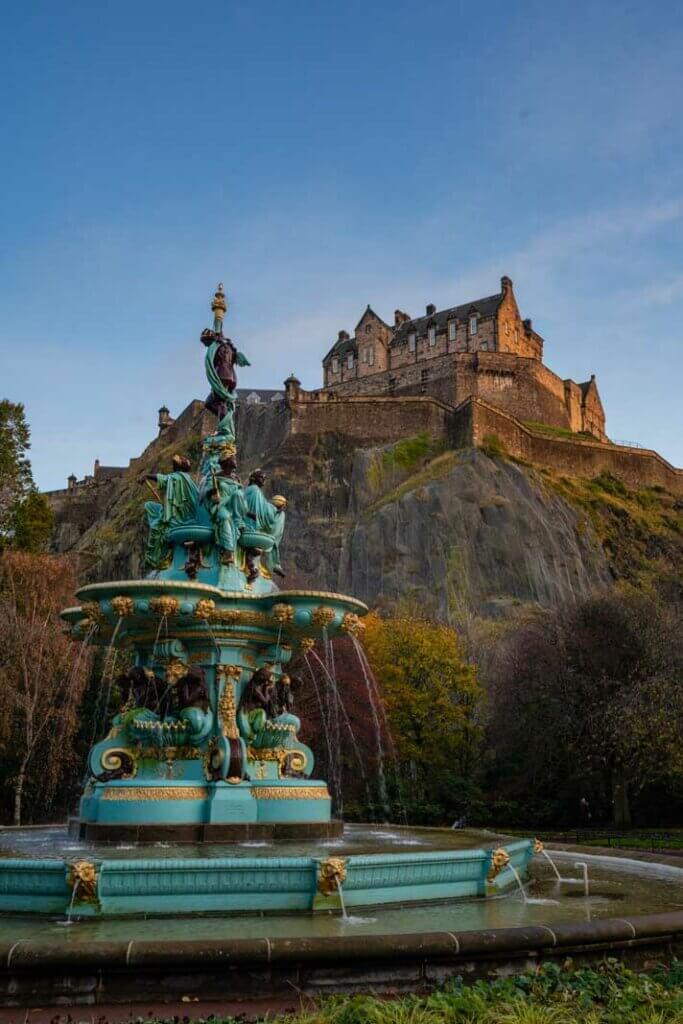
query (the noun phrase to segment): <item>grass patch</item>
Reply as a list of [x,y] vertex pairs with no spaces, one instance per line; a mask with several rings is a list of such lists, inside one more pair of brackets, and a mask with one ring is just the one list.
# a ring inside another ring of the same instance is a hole
[[[599,439],[587,432],[583,431],[575,432],[569,429],[556,427],[536,421],[523,421],[525,426],[537,433],[545,434],[545,436],[567,438],[572,440],[597,442]],[[611,443],[609,441],[600,443]]]
[[570,504],[581,511],[592,526],[601,543],[614,577],[637,586],[650,586],[662,573],[683,582],[683,502],[662,488],[648,487],[632,491],[620,480],[608,473],[602,473],[590,480],[547,471],[538,476],[546,490],[557,494]]
[[422,432],[416,436],[402,440],[379,453],[368,470],[368,479],[372,490],[379,493],[390,486],[395,486],[399,478],[411,473],[426,462],[433,459],[444,450],[444,441],[431,438],[427,432]]
[[491,458],[503,458],[507,456],[507,449],[501,438],[495,434],[485,434],[483,440],[481,450],[484,454]]
[[[683,1024],[683,965],[677,960],[670,967],[656,966],[648,973],[635,973],[618,961],[611,959],[594,968],[577,968],[568,960],[563,966],[548,962],[536,970],[493,981],[479,981],[467,986],[461,977],[457,977],[430,995],[410,995],[395,999],[380,999],[367,995],[339,996],[312,1003],[300,1012],[276,1018],[282,1024]],[[212,1024],[237,1024],[237,1018],[213,1017]]]
[[407,493],[416,490],[444,477],[458,464],[460,456],[456,451],[446,451],[431,460],[417,472],[411,475],[379,498],[365,510],[365,516],[371,516],[384,506],[399,500]]

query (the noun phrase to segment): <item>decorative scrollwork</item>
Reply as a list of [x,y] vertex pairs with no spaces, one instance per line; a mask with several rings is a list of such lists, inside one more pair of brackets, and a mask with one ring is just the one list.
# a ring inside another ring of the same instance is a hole
[[339,889],[347,877],[347,859],[338,857],[331,857],[319,862],[317,886],[320,893],[328,896],[339,891]]
[[257,799],[297,800],[330,799],[330,795],[326,786],[314,787],[315,786],[301,787],[292,786],[290,787],[281,786],[283,787],[254,787],[251,792],[253,797]]
[[506,868],[510,861],[509,853],[503,848],[498,848],[493,853],[487,879],[490,883]]
[[119,617],[123,617],[132,615],[134,611],[134,600],[129,596],[120,595],[112,598],[111,603],[112,608]]
[[96,777],[97,781],[108,781],[114,779],[126,779],[135,777],[137,773],[137,764],[136,759],[132,752],[125,748],[110,748],[101,754],[100,762],[103,772]]

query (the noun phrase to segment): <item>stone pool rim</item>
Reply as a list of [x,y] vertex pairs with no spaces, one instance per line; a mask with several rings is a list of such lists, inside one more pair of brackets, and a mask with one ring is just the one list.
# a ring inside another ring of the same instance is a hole
[[[667,960],[683,951],[683,910],[585,922],[575,922],[494,929],[308,938],[94,941],[81,945],[56,945],[35,939],[0,942],[0,1004],[4,1006],[87,1005],[148,1001],[173,1001],[181,995],[209,1000],[230,999],[247,1002],[266,989],[273,998],[297,992],[309,996],[355,991],[392,992],[428,989],[459,973],[472,979],[519,971],[547,960],[570,955],[584,962],[616,954],[630,962],[646,963],[649,956]],[[180,990],[176,978],[183,978]]]

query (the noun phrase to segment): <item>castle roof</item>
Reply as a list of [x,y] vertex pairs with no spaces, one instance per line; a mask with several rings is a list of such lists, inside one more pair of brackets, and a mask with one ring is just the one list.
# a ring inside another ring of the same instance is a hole
[[438,330],[444,330],[451,319],[465,319],[469,316],[477,314],[482,317],[492,316],[498,308],[503,296],[500,292],[493,295],[439,311],[431,314],[405,321],[396,329],[391,342],[392,347],[407,342],[409,333],[425,334],[429,326],[436,325]]

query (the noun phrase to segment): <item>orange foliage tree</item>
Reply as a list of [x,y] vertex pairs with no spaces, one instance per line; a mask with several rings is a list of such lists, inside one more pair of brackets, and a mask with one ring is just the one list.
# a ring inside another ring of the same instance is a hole
[[448,627],[412,616],[382,618],[374,612],[366,620],[364,645],[385,705],[396,750],[400,774],[404,779],[403,800],[410,817],[415,820],[440,822],[467,812],[478,795],[475,779],[482,730],[481,721],[483,694],[474,666],[464,660],[456,633]]
[[46,814],[59,783],[73,767],[73,743],[78,723],[78,710],[90,669],[90,653],[74,645],[67,636],[59,616],[60,610],[73,601],[76,580],[73,566],[67,559],[7,550],[0,558],[0,749],[2,757],[2,780],[14,823],[21,824],[25,799],[30,796],[33,819]]

